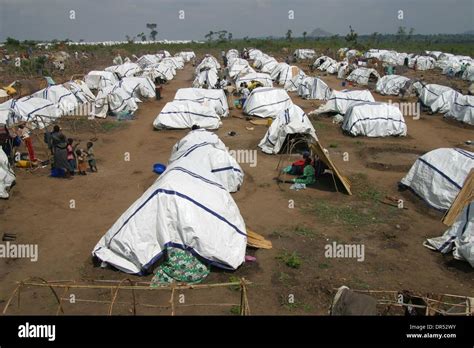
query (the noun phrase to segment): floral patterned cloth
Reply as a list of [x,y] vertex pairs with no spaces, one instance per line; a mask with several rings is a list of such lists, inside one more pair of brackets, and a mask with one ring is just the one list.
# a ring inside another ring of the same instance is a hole
[[167,258],[155,271],[151,286],[167,285],[174,282],[190,283],[188,284],[199,283],[205,279],[210,272],[210,267],[206,265],[188,251],[183,250],[176,248],[167,248]]

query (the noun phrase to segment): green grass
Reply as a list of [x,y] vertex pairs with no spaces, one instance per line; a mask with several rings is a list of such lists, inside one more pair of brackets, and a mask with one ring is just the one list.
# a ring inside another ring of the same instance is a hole
[[318,219],[325,223],[339,223],[354,227],[361,227],[376,222],[376,214],[370,210],[363,209],[362,207],[346,205],[341,205],[331,204],[321,201],[312,203],[308,210],[316,215]]
[[281,283],[286,284],[290,281],[291,277],[290,275],[284,272],[280,272],[278,279]]
[[332,148],[337,148],[338,146],[338,144],[336,143],[333,143],[329,144],[329,147]]
[[320,269],[327,269],[331,266],[329,264],[323,263],[319,263],[318,266]]
[[240,306],[232,306],[230,309],[230,313],[233,315],[240,315]]
[[[237,282],[240,283],[240,278],[235,276],[230,276],[229,278],[229,282],[233,283]],[[240,289],[240,285],[232,285],[228,287],[234,291],[239,291]]]
[[100,125],[101,129],[106,132],[112,131],[116,129],[119,129],[127,127],[128,125],[127,123],[116,121],[104,121],[100,123]]
[[281,253],[275,258],[281,261],[286,265],[291,268],[297,269],[301,266],[303,262],[301,258],[297,253],[295,250],[293,253],[286,252],[286,251]]

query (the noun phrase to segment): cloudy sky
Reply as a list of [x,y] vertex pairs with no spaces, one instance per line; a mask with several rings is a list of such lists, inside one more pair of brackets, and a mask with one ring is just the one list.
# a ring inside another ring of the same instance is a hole
[[[92,41],[115,40],[124,40],[126,35],[133,36],[141,32],[150,32],[145,26],[146,23],[158,23],[158,39],[186,39],[203,40],[205,34],[212,30],[227,30],[233,33],[234,38],[264,36],[283,36],[288,29],[292,29],[294,36],[300,36],[303,31],[309,32],[319,27],[332,33],[345,34],[351,24],[359,34],[369,34],[376,31],[382,33],[394,33],[399,26],[414,27],[416,33],[460,33],[474,29],[474,0],[214,0],[0,0],[0,42],[9,36],[22,40],[28,39],[39,40],[66,39]],[[404,20],[397,19],[399,10],[403,10]],[[289,19],[289,11],[293,11],[295,19]],[[179,19],[180,11],[184,11],[184,19]],[[75,11],[75,19],[70,18],[71,11]]]

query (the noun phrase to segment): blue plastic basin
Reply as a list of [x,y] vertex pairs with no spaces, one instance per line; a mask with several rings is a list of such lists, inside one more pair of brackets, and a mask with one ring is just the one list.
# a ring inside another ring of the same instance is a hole
[[162,174],[166,169],[166,166],[165,165],[160,163],[157,163],[153,165],[153,171],[158,174]]

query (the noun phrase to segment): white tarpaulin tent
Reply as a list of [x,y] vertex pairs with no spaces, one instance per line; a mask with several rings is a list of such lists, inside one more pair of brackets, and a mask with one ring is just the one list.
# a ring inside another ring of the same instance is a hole
[[204,105],[198,102],[190,101],[173,101],[167,103],[153,122],[153,126],[157,129],[183,129],[190,128],[194,125],[198,125],[202,128],[209,129],[218,129],[221,124],[220,118],[212,107]]
[[260,117],[264,118],[269,117],[275,118],[277,114],[291,106],[293,104],[291,99],[284,89],[262,87],[254,89],[246,101],[243,108],[243,112],[248,115]]
[[470,95],[462,95],[458,93],[455,97],[454,101],[452,102],[449,110],[444,116],[450,118],[454,118],[459,121],[472,125],[474,125],[474,96]]
[[141,68],[138,64],[134,63],[125,63],[120,65],[116,65],[105,68],[105,71],[108,71],[116,74],[121,78],[134,76],[140,73],[142,69]]
[[140,57],[136,62],[140,67],[142,69],[144,69],[149,66],[152,65],[159,63],[160,59],[160,58],[155,55],[149,54],[148,54]]
[[[261,70],[265,64],[267,64],[271,62],[274,62],[274,65],[278,64],[277,60],[274,57],[264,54],[263,55],[254,60],[253,65],[254,68],[259,69]],[[271,68],[270,71],[272,70]]]
[[340,91],[332,90],[331,94],[325,104],[320,106],[317,110],[314,111],[315,114],[334,112],[334,113],[345,114],[348,108],[353,105],[360,102],[376,102],[369,90],[346,90]]
[[263,73],[258,73],[254,72],[256,73],[251,73],[243,75],[238,77],[235,83],[237,90],[241,89],[240,85],[244,82],[249,83],[252,81],[257,81],[261,83],[262,83],[263,87],[273,87],[272,79],[271,78],[269,74]]
[[352,135],[357,136],[377,137],[396,136],[406,136],[407,132],[407,127],[402,114],[399,108],[393,105],[386,103],[370,102],[363,102],[352,105],[346,112],[342,126],[342,129]]
[[474,153],[462,149],[454,148],[441,148],[429,152],[418,158],[405,177],[401,180],[401,184],[409,187],[419,196],[432,207],[441,210],[449,209],[454,200],[461,189],[471,169],[474,169]]
[[316,77],[306,76],[299,85],[298,90],[298,95],[305,99],[314,99],[323,100],[328,99],[331,93],[331,90],[324,81]]
[[309,119],[302,109],[298,106],[293,104],[288,108],[280,112],[272,123],[264,137],[258,145],[264,153],[273,154],[278,154],[280,151],[286,139],[289,134],[298,134],[304,136],[307,140],[308,143],[315,142],[317,141],[316,133]]
[[178,53],[174,56],[179,56],[183,58],[185,62],[188,62],[192,60],[192,59],[196,57],[196,54],[192,51],[182,51]]
[[407,65],[411,68],[416,68],[416,70],[423,71],[435,68],[435,64],[436,62],[434,58],[427,56],[416,56],[409,59],[409,64]]
[[217,71],[220,67],[220,65],[216,58],[210,55],[206,55],[200,63],[196,68],[195,70],[195,74],[197,75],[204,69],[213,69],[217,72]]
[[218,183],[214,175],[202,169],[198,160],[184,157],[170,165],[167,169],[143,195],[128,208],[94,247],[92,254],[101,260],[124,272],[143,275],[151,271],[151,266],[162,257],[167,247],[181,248],[190,252],[208,264],[227,269],[236,269],[244,262],[247,239],[245,223],[236,204],[228,191]]
[[168,65],[174,67],[174,69],[179,70],[184,68],[184,60],[183,58],[178,56],[179,57],[176,57],[164,58],[160,63]]
[[48,100],[53,103],[57,105],[63,115],[64,115],[76,109],[78,105],[78,101],[74,94],[68,89],[61,85],[53,85],[38,91],[29,96],[24,99],[26,101],[30,98],[42,98]]
[[198,74],[193,82],[193,87],[196,88],[200,88],[207,87],[207,89],[217,88],[218,77],[217,70],[213,69],[208,69],[206,70],[201,70]]
[[163,63],[159,63],[157,64],[151,65],[142,70],[142,71],[139,75],[146,77],[149,77],[153,82],[156,78],[160,78],[166,81],[169,81],[173,79],[176,74],[176,71],[173,65]]
[[267,73],[271,74],[271,73],[279,63],[278,62],[275,58],[271,57],[270,56],[268,60],[262,61],[262,63],[260,67],[259,68],[262,73]]
[[447,91],[452,91],[453,89],[449,87],[441,85],[435,84],[428,84],[424,85],[420,82],[415,82],[414,87],[417,91],[419,95],[419,99],[422,104],[429,107],[439,98],[441,94]]
[[[137,102],[141,100],[138,97],[142,92],[144,97],[150,97],[151,95],[150,87],[135,80],[129,80],[125,79],[118,82],[113,86],[107,86],[106,88],[100,89],[96,98],[94,111],[91,114],[96,117],[105,118],[109,111],[115,113],[127,112],[133,114],[138,108]],[[141,77],[147,81],[150,79]],[[153,88],[153,96],[155,92]]]
[[316,59],[312,66],[313,68],[317,68],[322,71],[325,71],[327,67],[333,64],[335,64],[338,62],[335,60],[327,56],[321,56]]
[[442,236],[434,238],[427,239],[424,244],[426,247],[440,252],[446,254],[453,251],[454,259],[466,261],[474,268],[474,202],[472,202],[466,206],[452,226],[446,230]]
[[0,105],[0,124],[12,124],[17,122],[38,120],[38,124],[31,125],[34,126],[38,125],[41,129],[61,116],[61,110],[54,103],[42,98],[36,98],[24,97],[18,100],[12,99]]
[[306,76],[306,74],[302,71],[304,70],[301,70],[289,80],[287,80],[284,86],[284,89],[290,92],[293,92],[298,90],[298,88]]
[[224,144],[217,135],[204,129],[197,129],[191,131],[173,146],[169,161],[169,165],[185,157],[189,158],[194,161],[199,162],[204,172],[213,173],[216,178],[216,181],[230,192],[234,192],[238,191],[243,183],[244,173],[242,169],[234,157],[232,157]]
[[250,49],[248,52],[249,58],[250,60],[254,60],[263,55],[263,52],[257,49]]
[[383,95],[400,95],[400,89],[404,87],[410,80],[409,78],[403,76],[397,75],[387,75],[382,77],[377,81],[376,88],[377,92]]
[[231,64],[229,64],[228,69],[228,73],[229,77],[233,79],[239,72],[245,69],[250,67],[248,61],[240,58],[235,58],[237,59],[233,59]]
[[293,55],[298,59],[313,59],[316,55],[316,53],[314,49],[296,49]]
[[8,192],[10,188],[13,184],[15,180],[15,176],[14,172],[9,163],[8,158],[0,145],[0,198],[5,199],[9,197],[9,192]]
[[360,85],[367,85],[370,79],[374,79],[374,77],[377,81],[380,77],[379,73],[374,69],[369,68],[365,68],[361,67],[363,68],[358,68],[351,72],[347,78],[348,81],[351,81],[356,83]]
[[63,86],[73,93],[76,98],[80,104],[92,103],[95,99],[95,97],[85,82],[81,80],[77,80],[73,81],[69,81],[63,84]]
[[96,89],[103,88],[108,86],[115,85],[118,80],[117,76],[113,73],[109,71],[90,71],[84,78],[87,85],[90,89]]
[[226,95],[222,89],[214,89],[192,88],[181,88],[177,90],[174,99],[176,101],[191,101],[198,102],[206,106],[213,108],[218,115],[222,117],[228,116],[229,112],[229,107],[227,101]]

